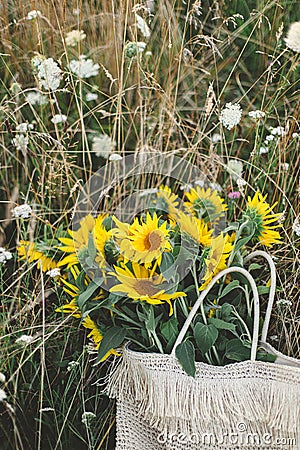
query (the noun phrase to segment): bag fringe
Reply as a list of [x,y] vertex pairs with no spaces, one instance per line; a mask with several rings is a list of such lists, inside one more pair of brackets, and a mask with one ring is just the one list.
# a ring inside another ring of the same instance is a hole
[[272,429],[283,430],[293,433],[299,431],[300,405],[300,390],[299,369],[279,367],[273,364],[247,361],[222,367],[212,366],[202,363],[196,363],[197,371],[195,379],[187,375],[181,368],[174,357],[167,355],[137,353],[125,349],[122,360],[110,375],[106,392],[109,397],[132,402],[140,415],[151,427],[171,433],[191,433],[218,432],[225,429],[235,430],[239,422],[251,426],[251,432],[268,432]]

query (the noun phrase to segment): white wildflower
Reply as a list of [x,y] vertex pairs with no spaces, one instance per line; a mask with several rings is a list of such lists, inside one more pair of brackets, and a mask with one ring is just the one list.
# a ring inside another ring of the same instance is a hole
[[279,136],[283,136],[287,134],[285,129],[283,127],[279,126],[277,127],[271,127],[271,134],[275,136],[277,135]]
[[62,114],[57,114],[55,115],[51,118],[51,122],[54,124],[63,123],[67,121],[67,116]]
[[250,117],[254,119],[261,119],[265,117],[265,113],[263,111],[259,110],[253,110],[255,111],[251,111],[248,113],[249,117]]
[[238,187],[241,192],[242,192],[244,187],[247,183],[246,180],[245,180],[242,178],[238,178],[236,181]]
[[27,20],[32,20],[38,18],[36,17],[41,17],[41,11],[37,10],[31,10],[33,11],[29,11],[26,17]]
[[300,53],[300,21],[291,24],[287,34],[287,37],[285,39],[286,46],[294,51],[298,53]]
[[0,388],[0,402],[4,402],[2,401],[4,400],[8,397],[7,396],[4,390]]
[[52,269],[47,272],[46,271],[46,275],[48,275],[52,278],[54,278],[60,275],[60,270],[59,268],[55,268],[53,269]]
[[12,211],[12,213],[13,217],[18,218],[18,217],[25,218],[29,218],[32,212],[32,208],[27,204],[22,204],[24,205],[16,206]]
[[87,427],[91,425],[92,421],[96,418],[96,415],[94,413],[90,412],[84,412],[81,419],[82,423],[86,425]]
[[289,169],[289,163],[282,163],[282,166],[283,170],[287,172]]
[[19,151],[26,152],[29,143],[29,139],[27,135],[22,134],[18,134],[12,139],[12,143],[16,148]]
[[292,302],[288,300],[284,299],[281,299],[279,300],[275,303],[279,306],[292,306]]
[[29,124],[25,122],[25,123],[18,124],[16,127],[16,131],[20,132],[21,133],[26,133],[28,131],[33,129],[33,124]]
[[92,144],[92,151],[96,156],[100,157],[100,156],[106,159],[108,159],[110,154],[114,149],[116,145],[115,141],[112,140],[109,135],[104,134],[100,134],[93,137]]
[[149,27],[146,22],[140,15],[136,14],[135,13],[137,29],[138,28],[141,31],[142,35],[146,38],[150,38],[151,34],[150,28]]
[[230,161],[229,159],[227,166],[227,170],[230,174],[231,175],[233,180],[236,181],[237,179],[242,177],[243,171],[243,163],[240,161],[235,159],[231,159]]
[[95,64],[92,59],[86,59],[86,55],[80,55],[78,60],[71,60],[70,63],[70,70],[76,75],[80,78],[89,78],[92,76],[97,76],[99,72],[99,68],[100,68],[99,64]]
[[274,134],[269,134],[271,135],[267,135],[265,138],[265,142],[270,143],[268,142],[272,142],[275,138]]
[[1,263],[5,264],[8,260],[12,259],[12,253],[6,250],[5,248],[1,247],[0,248],[0,263]]
[[54,91],[58,89],[61,81],[62,81],[62,71],[57,62],[52,59],[54,58],[43,59],[38,65],[37,68],[37,77],[41,86],[47,90]]
[[122,156],[121,155],[116,153],[112,153],[109,157],[109,160],[112,161],[117,161],[122,160]]
[[68,372],[72,371],[74,369],[79,366],[79,362],[77,361],[71,361],[68,363],[67,370]]
[[97,93],[89,92],[86,95],[86,100],[87,102],[94,101],[98,99],[98,95]]
[[278,335],[272,335],[268,338],[272,341],[278,341],[279,339]]
[[73,8],[73,15],[78,16],[80,15],[80,9],[79,8],[75,8],[74,10]]
[[265,154],[269,152],[269,148],[265,146],[261,146],[259,150],[260,155]]
[[25,96],[27,102],[32,105],[37,105],[41,106],[47,104],[48,102],[48,100],[46,96],[37,91],[29,91]]
[[292,226],[292,230],[294,234],[295,233],[299,238],[300,236],[300,226],[299,217],[297,217],[294,222]]
[[77,45],[79,42],[83,41],[86,37],[86,35],[84,31],[82,30],[73,30],[69,32],[66,35],[65,39],[66,45],[73,47]]
[[212,136],[211,141],[212,139],[212,143],[216,143],[221,142],[221,135],[218,133],[214,133]]
[[35,72],[36,72],[40,64],[46,59],[43,55],[39,54],[36,54],[31,60],[31,64]]
[[292,138],[294,139],[299,137],[300,135],[300,134],[296,132],[292,134]]
[[17,343],[25,346],[31,344],[34,339],[32,336],[26,335],[21,335],[15,342]]
[[227,103],[226,103],[225,107],[221,112],[219,119],[223,126],[229,130],[230,130],[240,122],[242,115],[242,110],[240,105],[238,104],[233,104],[231,102]]
[[1,383],[5,383],[6,379],[5,375],[1,372],[0,373],[0,381]]

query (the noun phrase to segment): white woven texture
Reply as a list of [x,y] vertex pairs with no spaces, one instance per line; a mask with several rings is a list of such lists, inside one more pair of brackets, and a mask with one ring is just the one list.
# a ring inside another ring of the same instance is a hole
[[[237,433],[238,429],[232,430],[232,435],[229,430],[219,430],[217,435],[207,431],[202,435],[169,435],[160,432],[148,424],[138,413],[138,407],[130,402],[125,400],[117,402],[117,410],[116,421],[117,425],[116,444],[116,450],[223,450],[285,450],[300,450],[299,437],[292,433],[287,434],[279,430],[272,430],[273,435],[269,435],[270,429],[263,436],[248,429],[244,432]],[[227,432],[227,438],[223,437]],[[237,446],[237,438],[240,442]],[[223,438],[224,444],[221,444]]]
[[[270,449],[300,450],[300,384],[299,369],[270,363],[246,361],[221,367],[196,362],[197,371],[195,379],[186,375],[172,355],[167,355],[140,353],[125,349],[122,361],[111,376],[108,390],[109,396],[117,398],[117,443],[116,450],[162,450],[243,449],[247,450]],[[246,428],[242,431],[238,428],[241,424]]]

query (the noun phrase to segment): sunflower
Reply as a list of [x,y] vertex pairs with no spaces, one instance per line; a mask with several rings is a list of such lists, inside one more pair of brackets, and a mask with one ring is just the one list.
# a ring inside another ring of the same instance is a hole
[[157,199],[155,201],[157,209],[168,213],[168,214],[171,218],[177,215],[178,201],[178,195],[174,194],[171,189],[167,186],[163,185],[161,185],[156,195]]
[[77,286],[70,283],[63,279],[61,280],[64,285],[63,290],[72,297],[71,301],[55,309],[56,312],[61,312],[67,314],[71,314],[76,318],[80,318],[81,316],[81,312],[78,306],[76,301],[79,294],[80,294],[80,290]]
[[154,305],[163,304],[164,301],[168,303],[170,307],[170,315],[174,314],[171,300],[187,295],[183,292],[166,293],[163,287],[164,280],[163,276],[153,272],[153,269],[150,271],[144,267],[136,263],[132,263],[132,272],[124,263],[122,268],[115,266],[115,274],[114,274],[120,283],[112,287],[109,291],[113,292],[124,293],[130,298],[134,300],[146,301],[148,303]]
[[169,239],[170,229],[168,229],[168,223],[165,221],[159,226],[159,219],[154,212],[153,217],[148,213],[147,213],[145,222],[141,219],[135,218],[133,224],[128,227],[128,235],[122,239],[120,243],[120,251],[126,260],[144,263],[146,268],[150,267],[153,260],[156,260],[155,265],[160,265],[162,258],[162,252],[173,250]]
[[[97,350],[100,346],[103,336],[101,332],[96,323],[92,320],[90,316],[86,316],[86,318],[82,321],[82,325],[86,328],[91,330],[91,331],[87,336],[87,337],[92,339],[95,345],[95,346]],[[106,360],[111,354],[118,356],[121,356],[114,349],[110,349],[106,354],[101,360],[100,362],[102,362]]]
[[89,233],[91,233],[95,225],[95,219],[89,214],[83,218],[80,222],[80,226],[77,231],[67,230],[71,238],[59,238],[59,241],[65,246],[58,247],[59,250],[69,254],[61,260],[58,264],[59,268],[61,266],[67,265],[67,269],[68,268],[79,263],[78,256],[78,252],[84,248],[87,248],[88,246]]
[[266,201],[265,202],[267,195],[263,196],[260,192],[256,192],[252,200],[250,196],[248,197],[247,208],[243,216],[243,221],[247,220],[251,221],[255,228],[254,234],[254,238],[264,245],[269,247],[274,244],[281,243],[281,238],[279,232],[274,230],[282,225],[278,224],[270,227],[269,225],[277,221],[281,214],[279,213],[276,214],[272,212],[278,202],[274,203],[271,207]]
[[208,226],[203,219],[199,219],[194,216],[188,216],[182,212],[178,212],[178,222],[181,232],[188,234],[195,241],[199,244],[206,247],[211,245],[212,237],[213,230],[209,230]]
[[35,244],[32,242],[21,240],[18,245],[17,250],[20,260],[27,259],[29,263],[34,261],[38,261],[37,266],[38,269],[42,268],[43,273],[53,269],[59,265],[57,263],[47,256],[41,251],[37,249]]
[[[77,297],[81,294],[82,290],[77,286],[62,278],[61,277],[61,281],[63,285],[63,289],[66,293],[72,297],[71,301],[55,309],[55,311],[73,315],[73,317],[80,318],[82,315],[77,303]],[[72,274],[75,281],[79,277],[80,271],[78,267],[74,265],[69,268],[69,269]],[[96,301],[104,298],[104,293],[102,289],[100,289],[100,292],[95,296],[91,299]],[[89,285],[90,281],[89,277],[86,275],[84,279],[84,283],[86,287]]]
[[183,204],[189,213],[192,213],[200,219],[204,219],[206,223],[207,222],[213,223],[220,219],[220,217],[224,215],[224,213],[227,209],[227,205],[225,204],[223,199],[218,195],[217,191],[211,191],[211,188],[206,189],[196,186],[196,188],[191,188],[189,192],[185,192],[185,196],[189,200]]
[[205,259],[206,271],[204,276],[202,279],[203,284],[201,285],[200,290],[205,289],[215,275],[216,275],[227,267],[227,261],[233,248],[233,244],[228,241],[228,235],[221,234],[215,238],[212,238],[211,245],[207,259]]

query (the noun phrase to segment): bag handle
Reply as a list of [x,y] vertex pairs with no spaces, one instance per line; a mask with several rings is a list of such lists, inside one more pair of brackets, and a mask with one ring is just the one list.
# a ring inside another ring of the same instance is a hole
[[247,262],[257,256],[260,256],[266,259],[268,263],[270,268],[270,272],[271,280],[269,296],[268,303],[262,330],[261,342],[266,343],[270,320],[275,296],[276,286],[276,268],[273,260],[271,256],[265,251],[258,250],[253,252],[246,257],[245,257],[244,261]]
[[[199,308],[203,302],[206,296],[212,288],[217,281],[224,276],[232,272],[236,272],[240,273],[245,276],[248,280],[252,289],[254,300],[254,316],[253,337],[251,349],[251,361],[255,361],[256,357],[257,349],[258,345],[259,325],[259,297],[257,287],[253,278],[249,272],[243,268],[234,266],[223,270],[214,277],[208,285],[206,289],[201,293],[190,312],[176,340],[172,350],[171,355],[175,357],[175,352],[178,345],[182,342],[185,335],[191,323]],[[257,252],[253,252],[252,256]]]

